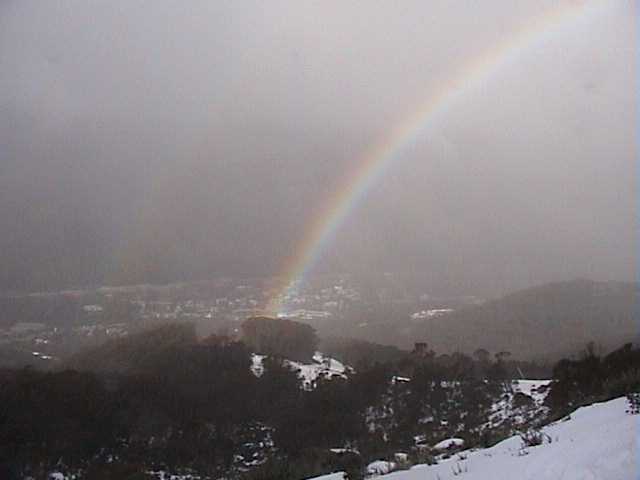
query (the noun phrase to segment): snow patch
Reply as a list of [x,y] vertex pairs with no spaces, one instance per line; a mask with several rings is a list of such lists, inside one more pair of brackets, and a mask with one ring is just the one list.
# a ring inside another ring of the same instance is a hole
[[383,460],[379,460],[373,462],[368,465],[366,470],[368,475],[382,475],[387,474],[391,472],[396,468],[396,464],[393,462]]
[[460,438],[452,438],[444,439],[432,447],[436,450],[449,450],[447,449],[462,447],[464,444],[464,440]]
[[[302,381],[304,388],[308,389],[312,388],[319,377],[332,378],[346,378],[346,374],[352,371],[351,368],[332,358],[325,356],[321,352],[316,352],[313,357],[313,362],[307,364],[295,361],[285,360],[285,365],[297,372],[299,377]],[[254,353],[251,357],[251,364],[250,368],[252,372],[256,377],[260,377],[264,372],[264,363],[265,355],[259,355]]]
[[257,377],[261,377],[264,372],[264,363],[265,355],[259,355],[254,353],[251,357],[252,363],[250,367],[252,373]]

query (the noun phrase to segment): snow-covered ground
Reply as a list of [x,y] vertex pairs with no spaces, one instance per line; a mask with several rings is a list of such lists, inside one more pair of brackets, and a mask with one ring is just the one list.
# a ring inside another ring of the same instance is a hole
[[311,480],[344,480],[344,474],[339,472],[338,473],[334,473],[325,475],[319,477],[315,477],[312,479],[308,479]]
[[464,440],[460,438],[455,438],[451,438],[445,439],[433,446],[433,449],[437,451],[450,449],[454,447],[462,447],[464,444]]
[[[568,420],[561,421],[543,428],[546,440],[541,446],[524,447],[519,435],[509,438],[488,449],[462,452],[436,465],[419,465],[411,469],[377,477],[381,480],[450,480],[460,478],[469,480],[640,480],[640,453],[638,449],[640,438],[640,415],[627,414],[627,400],[623,397],[614,400],[581,408],[572,413]],[[341,473],[316,478],[323,480],[341,480]]]
[[[499,399],[499,400],[492,405],[490,414],[487,421],[483,426],[483,428],[493,429],[508,422],[515,428],[531,422],[539,421],[544,419],[549,409],[543,404],[549,391],[549,385],[552,380],[514,380]],[[515,401],[518,393],[525,395],[530,399],[530,403],[523,404]]]
[[[321,353],[317,351],[313,357],[313,363],[306,364],[298,362],[286,360],[286,364],[293,370],[298,372],[298,376],[302,381],[304,388],[311,388],[316,380],[322,376],[329,378],[338,377],[345,378],[349,368],[338,361],[329,357],[326,357]],[[261,355],[253,354],[251,369],[255,376],[261,376],[264,371],[263,362],[265,356]]]
[[298,372],[298,375],[301,379],[305,388],[310,388],[319,377],[324,376],[328,378],[338,377],[345,378],[347,368],[340,362],[332,358],[323,356],[319,351],[313,357],[313,363],[307,364],[291,361],[287,362],[290,367]]
[[535,400],[543,400],[546,396],[546,392],[545,387],[548,387],[552,380],[514,380],[514,390],[525,394],[531,397]]

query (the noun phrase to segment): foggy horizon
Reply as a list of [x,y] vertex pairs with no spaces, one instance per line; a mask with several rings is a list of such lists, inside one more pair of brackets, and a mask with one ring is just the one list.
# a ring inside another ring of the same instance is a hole
[[[447,2],[410,2],[399,6],[323,3],[232,4],[196,2],[188,6],[159,2],[151,6],[73,2],[61,5],[11,1],[0,4],[0,262],[0,291],[36,291],[78,286],[176,282],[225,276],[257,277],[278,275],[322,207],[369,148],[413,113],[418,105],[458,74],[461,68],[549,11],[574,6],[576,2],[490,2],[452,10]],[[557,279],[637,280],[637,5],[629,1],[609,1],[598,16],[572,19],[547,33],[476,88],[466,92],[390,166],[385,177],[375,184],[339,229],[312,273],[358,273],[402,272],[433,286],[461,285],[473,290],[504,292]]]

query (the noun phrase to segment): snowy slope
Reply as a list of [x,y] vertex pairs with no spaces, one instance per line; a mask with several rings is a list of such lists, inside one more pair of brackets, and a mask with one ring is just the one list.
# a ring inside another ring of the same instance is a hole
[[[611,401],[577,409],[568,420],[558,422],[542,429],[551,441],[540,446],[523,448],[519,436],[512,437],[488,449],[465,452],[431,466],[421,465],[408,470],[377,477],[381,480],[450,480],[459,478],[468,480],[640,480],[638,441],[640,436],[640,415],[630,415],[626,413],[627,403],[626,398],[620,398]],[[338,480],[340,475],[320,477],[324,480]]]

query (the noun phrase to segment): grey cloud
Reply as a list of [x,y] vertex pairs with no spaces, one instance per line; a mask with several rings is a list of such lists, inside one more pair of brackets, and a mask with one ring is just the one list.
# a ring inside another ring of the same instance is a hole
[[[367,148],[465,64],[558,3],[519,1],[466,2],[463,9],[445,1],[383,2],[68,2],[61,4],[21,1],[0,4],[0,248],[0,289],[39,289],[87,283],[165,281],[222,274],[265,275],[276,273],[302,235],[313,214]],[[487,282],[504,289],[545,280],[582,276],[629,279],[635,275],[637,235],[636,189],[637,127],[637,4],[614,0],[600,16],[553,33],[459,99],[394,165],[341,229],[319,264],[319,270],[362,269],[414,270],[448,278],[472,277],[474,285]]]

